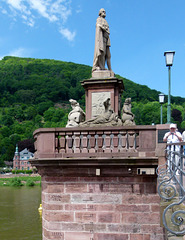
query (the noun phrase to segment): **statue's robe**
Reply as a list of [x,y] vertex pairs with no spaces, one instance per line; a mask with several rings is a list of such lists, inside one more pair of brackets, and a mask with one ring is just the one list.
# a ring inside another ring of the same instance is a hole
[[[110,40],[108,32],[102,30],[104,29],[101,28],[105,28],[109,29],[108,23],[107,22],[104,18],[100,17],[97,18],[96,27],[95,42],[94,59],[93,63],[93,67],[92,71],[96,70],[97,67],[100,67],[101,70],[101,66],[99,66],[99,58],[101,58],[101,60],[103,68],[104,68],[105,64],[105,59],[107,54],[111,55],[110,54],[109,46],[110,48],[111,44],[110,46]],[[108,46],[108,50],[107,48]]]

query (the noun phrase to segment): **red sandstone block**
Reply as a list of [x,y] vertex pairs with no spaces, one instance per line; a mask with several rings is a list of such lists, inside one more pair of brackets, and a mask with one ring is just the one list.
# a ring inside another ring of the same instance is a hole
[[150,206],[151,208],[151,212],[159,212],[160,210],[160,206],[158,205],[152,205]]
[[140,185],[138,184],[133,184],[133,193],[138,194],[142,193],[141,192]]
[[89,205],[92,206],[93,209],[90,211],[94,211],[92,210],[99,212],[114,211],[115,210],[115,206],[117,205],[108,204],[104,204],[98,205],[93,204],[95,205]]
[[133,213],[122,213],[122,223],[126,224],[137,223],[137,214]]
[[[88,176],[90,177],[79,177],[79,181],[86,182],[96,183],[97,182],[101,182],[105,183],[106,182],[112,183],[116,182],[114,183],[118,182],[118,178],[116,177],[103,177],[99,176],[97,177],[93,176],[94,177]],[[95,172],[93,168],[91,171],[91,172],[89,170],[89,176],[90,174],[91,173],[91,175],[94,175]]]
[[63,183],[59,184],[49,184],[43,183],[42,186],[42,191],[48,193],[63,193],[64,191],[64,185]]
[[143,235],[143,240],[151,240],[151,238],[149,234],[145,234],[147,235]]
[[87,184],[85,183],[66,183],[65,186],[65,192],[68,193],[77,193],[82,192],[80,193],[84,192],[86,193],[88,192],[87,189]]
[[159,234],[163,234],[163,229],[164,228],[160,227],[160,223],[156,224],[149,224],[151,225],[147,224],[142,224],[141,227],[141,232],[143,233],[147,233],[154,234],[152,233]]
[[93,237],[92,233],[88,233],[80,232],[82,233],[76,232],[66,232],[65,235],[65,240],[89,240],[93,239]]
[[108,224],[107,226],[108,232],[114,232],[119,233],[117,232],[126,233],[140,233],[141,231],[141,226],[138,224]]
[[122,196],[123,204],[159,204],[160,200],[160,198],[158,194],[152,194],[144,195],[146,194],[138,195],[134,194],[130,195],[126,194]]
[[137,183],[135,184],[142,182],[143,182],[143,180],[141,176],[136,176],[138,177],[129,176],[131,177],[118,177],[118,181],[121,182],[126,183],[130,182],[128,183]]
[[68,211],[86,211],[87,209],[87,208],[86,204],[66,204],[65,206],[65,210]]
[[46,230],[55,231],[69,232],[73,231],[80,232],[84,231],[84,224],[75,223],[71,222],[73,223],[56,222],[51,222],[43,221],[42,223],[44,228],[48,229]]
[[137,205],[129,205],[124,204],[120,205],[117,205],[115,209],[115,211],[124,212],[146,212],[144,213],[150,212],[150,206],[148,205],[141,205],[143,204],[139,205],[141,204]]
[[158,224],[160,221],[160,213],[147,213],[149,214],[142,213],[138,213],[138,223],[143,224]]
[[152,234],[151,235],[151,239],[149,240],[164,240],[165,238],[163,234],[161,235],[159,235],[154,233]]
[[63,172],[64,175],[66,176],[70,176],[83,175],[87,175],[88,173],[88,169],[90,168],[86,167],[88,168],[83,168],[77,167],[79,168],[65,168]]
[[42,178],[42,182],[46,181],[44,182],[54,183],[52,184],[59,182],[64,182],[62,183],[67,182],[76,182],[78,181],[78,177],[74,176],[43,176]]
[[158,224],[160,222],[160,218],[159,213],[139,213],[139,211],[136,215],[136,213],[123,213],[122,216],[122,222],[125,223],[130,223],[147,224]]
[[146,234],[131,234],[130,236],[130,240],[150,240],[151,239],[149,234],[144,235]]
[[99,213],[98,216],[98,222],[105,223],[120,223],[121,219],[121,217],[120,213]]
[[157,190],[156,187],[157,189],[157,187],[156,183],[146,183],[145,186],[145,193],[148,194],[155,194]]
[[154,178],[153,174],[152,176],[148,175],[144,175],[143,177],[142,175],[143,182],[149,183],[150,182],[154,183],[155,182],[156,184],[157,180],[156,178]]
[[46,239],[53,240],[64,240],[64,233],[59,231],[49,231],[43,228],[43,235]]
[[52,204],[54,203],[50,204],[46,204],[48,203],[42,201],[42,208],[45,210],[63,210],[63,205],[61,204]]
[[106,232],[106,224],[99,224],[95,223],[95,225],[92,221],[91,223],[87,223],[83,225],[84,227],[84,231],[93,233],[96,232],[96,233],[99,232]]
[[96,222],[96,213],[92,212],[75,212],[75,220],[76,222],[87,223],[92,222]]
[[[122,182],[137,183],[135,184],[140,183],[146,183],[150,184],[151,183],[155,184],[156,182],[156,178],[150,176],[142,175],[137,175],[139,176],[122,177],[120,176],[118,180],[120,181],[118,182]],[[135,173],[137,169],[133,168],[132,169]]]
[[94,193],[98,193],[103,192],[103,183],[98,184],[100,183],[89,183],[88,186],[89,192]]
[[143,234],[130,234],[130,240],[143,240]]
[[95,233],[94,236],[93,240],[127,240],[129,239],[129,235],[127,234],[113,234],[99,233]]
[[44,211],[43,218],[44,220],[48,221],[65,222],[73,222],[74,220],[74,216],[73,212],[65,212],[61,211],[53,212],[49,211],[48,213],[48,211]]
[[132,193],[132,185],[130,184],[122,184],[114,183],[116,184],[108,183],[103,183],[99,185],[99,189],[98,190],[98,185],[94,186],[97,188],[93,189],[98,192],[111,193],[116,193],[114,194],[119,193],[117,194],[124,193]]
[[42,200],[48,203],[54,202],[57,203],[55,202],[60,203],[69,203],[70,201],[70,195],[68,194],[46,194],[42,193]]

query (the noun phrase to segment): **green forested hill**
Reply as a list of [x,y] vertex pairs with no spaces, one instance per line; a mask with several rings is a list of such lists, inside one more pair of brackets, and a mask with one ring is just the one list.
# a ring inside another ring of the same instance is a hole
[[[65,127],[67,120],[67,115],[70,110],[69,99],[71,98],[76,99],[83,108],[85,104],[84,90],[80,83],[83,79],[87,79],[91,77],[91,67],[89,66],[67,62],[53,60],[11,57],[4,57],[0,62],[0,166],[6,160],[12,160],[15,149],[15,145],[17,142],[32,138],[32,133],[36,128],[43,127]],[[158,124],[160,120],[160,106],[158,102],[158,91],[152,90],[146,86],[137,84],[129,80],[117,75],[117,77],[123,79],[125,90],[122,97],[122,104],[127,96],[132,98],[132,110],[136,117],[136,124]],[[176,97],[172,97],[172,111],[173,121],[178,123],[178,129],[185,128],[185,98]],[[164,121],[166,121],[166,104],[164,104]]]

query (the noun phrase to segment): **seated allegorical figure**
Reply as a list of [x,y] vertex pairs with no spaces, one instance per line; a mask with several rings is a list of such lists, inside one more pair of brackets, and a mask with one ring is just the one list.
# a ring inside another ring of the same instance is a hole
[[66,127],[75,127],[79,125],[79,123],[83,122],[85,119],[85,115],[84,111],[80,108],[79,104],[76,100],[72,99],[69,100],[69,101],[71,104],[72,110],[68,115],[68,121]]
[[129,126],[136,125],[134,119],[135,116],[134,115],[131,111],[131,98],[126,98],[125,101],[124,105],[122,109],[122,118],[123,126]]
[[115,113],[111,107],[110,100],[110,98],[107,98],[103,103],[103,104],[105,108],[104,112],[96,117],[88,120],[79,124],[79,126],[85,127],[88,126],[90,127],[95,126],[121,126],[122,124],[121,120],[117,114]]

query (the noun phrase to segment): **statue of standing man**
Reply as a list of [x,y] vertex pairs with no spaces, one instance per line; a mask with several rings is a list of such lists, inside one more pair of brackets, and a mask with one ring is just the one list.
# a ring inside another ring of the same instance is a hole
[[106,20],[105,21],[106,13],[105,11],[102,7],[99,12],[99,17],[97,18],[96,25],[95,47],[93,66],[92,71],[99,70],[105,70],[105,62],[107,62],[107,66],[110,71],[111,71],[111,64],[110,60],[111,56],[110,51],[110,40],[109,36],[110,34],[109,30],[109,26]]

